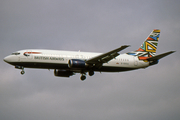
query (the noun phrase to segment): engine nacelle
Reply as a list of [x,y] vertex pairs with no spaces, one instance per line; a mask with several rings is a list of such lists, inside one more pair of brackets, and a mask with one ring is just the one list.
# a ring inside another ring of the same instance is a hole
[[85,68],[86,64],[85,61],[78,59],[70,59],[68,62],[68,64],[69,68],[73,68],[77,69],[82,68],[80,69]]
[[54,71],[54,75],[60,77],[69,77],[75,74],[71,71],[61,70],[55,69]]

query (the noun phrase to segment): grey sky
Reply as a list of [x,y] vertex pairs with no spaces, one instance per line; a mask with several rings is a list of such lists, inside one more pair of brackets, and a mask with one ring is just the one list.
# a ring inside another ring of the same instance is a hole
[[[180,29],[180,1],[176,0],[158,0],[154,1],[144,0],[62,0],[2,0],[0,3],[0,48],[1,52],[0,59],[0,120],[50,120],[55,120],[59,119],[64,120],[76,120],[83,119],[90,120],[94,119],[99,120],[109,119],[114,120],[170,120],[180,120],[180,84],[179,69],[180,65],[179,61],[180,57],[179,55],[180,45],[179,37]],[[115,73],[97,73],[92,77],[87,76],[86,81],[81,82],[78,74],[67,79],[53,76],[53,70],[25,69],[26,74],[22,76],[19,70],[10,65],[6,64],[2,59],[14,51],[31,48],[37,48],[63,50],[77,50],[95,52],[106,52],[125,44],[132,45],[121,53],[132,51],[138,49],[142,43],[152,30],[157,28],[161,29],[161,33],[157,51],[158,54],[172,50],[176,50],[177,52],[161,60],[158,65],[152,66],[148,68],[129,72]]]

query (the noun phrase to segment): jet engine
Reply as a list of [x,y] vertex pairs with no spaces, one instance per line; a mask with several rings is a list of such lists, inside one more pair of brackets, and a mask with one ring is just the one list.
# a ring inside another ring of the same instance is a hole
[[80,69],[85,68],[86,65],[85,61],[78,59],[70,59],[68,62],[69,69],[70,68]]
[[69,77],[75,74],[71,71],[69,71],[56,69],[54,71],[54,75],[60,77]]

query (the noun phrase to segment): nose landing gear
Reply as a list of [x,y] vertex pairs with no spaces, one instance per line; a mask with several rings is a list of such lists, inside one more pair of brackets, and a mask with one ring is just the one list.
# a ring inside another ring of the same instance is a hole
[[21,75],[25,74],[24,67],[21,67],[22,71],[21,70]]
[[21,75],[25,74],[24,68],[25,67],[21,66],[16,65],[15,68],[20,69],[21,69],[23,70],[19,73],[23,74]]

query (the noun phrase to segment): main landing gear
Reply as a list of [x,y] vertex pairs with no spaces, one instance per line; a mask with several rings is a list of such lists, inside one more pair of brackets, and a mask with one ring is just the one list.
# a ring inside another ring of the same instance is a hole
[[94,71],[89,71],[89,76],[93,76],[94,75]]
[[80,78],[83,82],[86,78],[86,77],[83,73]]
[[[84,72],[80,73],[82,74],[80,78],[83,82],[86,78],[86,73]],[[89,76],[93,76],[94,75],[94,71],[89,71]]]

